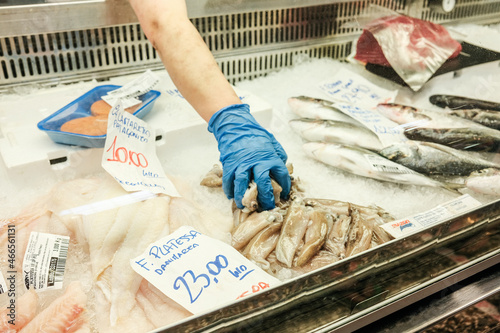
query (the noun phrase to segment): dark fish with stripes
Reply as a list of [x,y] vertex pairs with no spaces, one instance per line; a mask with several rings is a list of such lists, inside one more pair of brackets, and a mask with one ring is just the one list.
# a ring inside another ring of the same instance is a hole
[[459,110],[480,109],[485,110],[500,111],[500,103],[469,98],[465,97],[450,95],[433,95],[429,97],[429,101],[433,104],[439,107],[444,108],[448,108],[454,110]]

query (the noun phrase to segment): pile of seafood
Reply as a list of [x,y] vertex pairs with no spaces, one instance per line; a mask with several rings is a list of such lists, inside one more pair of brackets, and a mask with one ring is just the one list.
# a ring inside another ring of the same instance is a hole
[[[381,208],[375,205],[368,207],[338,200],[307,198],[299,178],[294,177],[292,164],[287,165],[292,180],[291,192],[288,199],[279,199],[282,189],[278,183],[272,180],[273,191],[276,207],[268,211],[260,211],[257,199],[258,192],[256,183],[251,182],[242,200],[244,208],[240,209],[233,205],[233,227],[231,245],[268,273],[282,280],[289,279],[322,267],[389,241],[391,238],[380,226],[395,219]],[[221,186],[222,171],[219,165],[215,165],[200,183],[205,186],[214,187]]]
[[[106,174],[63,182],[53,187],[51,191],[38,199],[15,217],[0,220],[0,266],[3,277],[12,276],[8,268],[12,263],[15,269],[16,317],[15,326],[10,324],[8,304],[11,298],[7,292],[0,294],[0,332],[39,332],[49,328],[51,332],[145,332],[177,322],[192,315],[134,271],[129,262],[150,244],[184,225],[188,225],[211,237],[231,244],[248,258],[271,274],[283,280],[296,276],[353,255],[389,240],[388,236],[379,226],[393,218],[379,207],[364,207],[341,201],[306,198],[298,178],[293,178],[290,199],[280,199],[281,187],[274,181],[276,208],[270,211],[260,211],[257,201],[257,186],[252,182],[243,199],[244,209],[234,209],[233,215],[204,207],[186,198],[157,195],[132,201],[129,194],[110,176]],[[61,289],[36,290],[26,282],[27,272],[23,271],[23,263],[32,232],[70,237]],[[214,168],[203,182],[207,186],[220,186],[222,173],[219,166]],[[15,229],[15,260],[10,263],[8,253],[9,229]]]
[[405,139],[384,145],[376,134],[360,122],[341,111],[332,101],[302,96],[289,98],[288,103],[293,113],[300,118],[289,120],[290,127],[306,141],[303,145],[304,151],[311,157],[324,163],[350,173],[383,181],[422,186],[429,186],[462,192],[469,190],[482,194],[500,196],[500,104],[447,95],[432,95],[429,101],[442,109],[430,110],[392,103],[378,104],[374,111],[392,121],[395,127],[404,128]]

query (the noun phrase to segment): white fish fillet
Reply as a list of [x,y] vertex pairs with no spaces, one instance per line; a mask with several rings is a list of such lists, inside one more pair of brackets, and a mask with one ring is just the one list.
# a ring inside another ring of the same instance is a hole
[[143,279],[141,283],[140,288],[136,296],[139,307],[141,308],[154,327],[162,327],[174,323],[191,315],[192,314],[165,295],[155,287],[150,284],[147,280]]
[[[64,283],[81,279],[86,291],[92,299],[91,322],[80,327],[74,326],[70,330],[82,333],[92,331],[101,333],[116,332],[145,332],[185,318],[191,314],[149,284],[131,268],[129,260],[142,253],[149,244],[168,234],[183,225],[190,225],[199,231],[213,237],[230,243],[232,223],[231,217],[223,215],[214,209],[201,210],[196,204],[184,198],[171,198],[167,196],[159,196],[143,201],[116,207],[109,206],[107,210],[83,216],[79,215],[71,215],[59,216],[58,213],[93,203],[98,203],[128,194],[110,177],[106,175],[102,177],[80,179],[59,184],[48,194],[16,218],[0,221],[0,259],[4,268],[7,233],[7,225],[15,223],[18,249],[17,258],[21,260],[31,231],[40,231],[70,236],[70,245]],[[57,307],[56,295],[62,295],[63,291],[50,291],[52,296],[43,298],[42,308]],[[29,315],[28,309],[16,314],[18,318]],[[36,325],[41,325],[34,322],[27,329],[38,332]],[[20,291],[22,279],[17,279]],[[0,305],[5,301],[0,295]],[[19,261],[15,267],[22,267]],[[41,316],[37,321],[42,322]]]

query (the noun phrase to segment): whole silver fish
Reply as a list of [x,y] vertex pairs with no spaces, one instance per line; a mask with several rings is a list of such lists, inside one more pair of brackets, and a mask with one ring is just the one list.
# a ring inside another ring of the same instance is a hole
[[413,128],[420,127],[441,129],[442,128],[474,128],[493,135],[497,131],[479,124],[473,121],[442,112],[422,109],[404,105],[393,103],[383,103],[377,105],[377,111],[387,118],[406,128]]
[[414,108],[409,106],[391,103],[386,103],[377,105],[377,109],[382,115],[406,128],[404,135],[411,140],[432,142],[439,143],[457,149],[476,151],[497,151],[500,146],[500,131],[484,126],[469,120],[447,114]]
[[486,169],[473,172],[466,180],[465,183],[468,188],[476,192],[485,194],[492,195],[500,196],[500,170],[493,168]]
[[288,103],[292,111],[299,117],[304,118],[328,120],[341,121],[363,126],[362,124],[353,118],[334,107],[334,103],[326,100],[303,96],[298,96],[288,98]]
[[383,146],[376,134],[364,126],[359,126],[346,122],[330,120],[317,120],[305,118],[289,120],[290,127],[303,138],[309,141],[314,141],[334,143],[339,143],[358,146],[367,149],[376,151],[381,150]]
[[383,181],[388,181],[397,183],[437,187],[446,187],[441,183],[431,179],[404,166],[391,161],[377,154],[365,149],[356,147],[337,144],[327,143],[310,142],[303,145],[303,149],[309,156],[329,165],[353,174]]
[[500,167],[500,165],[471,155],[466,152],[457,150],[443,145],[428,142],[410,141],[402,143],[396,143],[381,150],[379,153],[390,160],[403,165],[417,172],[429,175],[439,175],[468,176],[471,172],[491,167]]

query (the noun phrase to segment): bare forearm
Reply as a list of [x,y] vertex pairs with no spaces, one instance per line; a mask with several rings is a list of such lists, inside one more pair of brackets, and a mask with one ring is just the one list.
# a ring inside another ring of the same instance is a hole
[[152,42],[172,80],[180,92],[204,120],[208,121],[212,115],[220,109],[228,105],[240,103],[239,98],[220,70],[210,51],[196,29],[188,19],[184,0],[129,0],[136,13],[147,37]]

